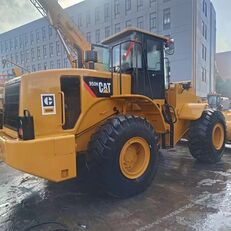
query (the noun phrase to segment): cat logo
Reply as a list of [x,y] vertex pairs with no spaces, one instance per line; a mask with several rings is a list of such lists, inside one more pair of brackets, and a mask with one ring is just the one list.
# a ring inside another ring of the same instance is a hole
[[110,78],[94,77],[88,76],[84,76],[84,85],[86,89],[92,97],[110,97],[112,94],[112,79]]
[[56,109],[55,98],[55,94],[41,94],[41,101],[42,111],[42,115],[51,115],[56,114]]
[[110,94],[111,92],[111,83],[107,83],[99,82],[99,92],[105,94]]

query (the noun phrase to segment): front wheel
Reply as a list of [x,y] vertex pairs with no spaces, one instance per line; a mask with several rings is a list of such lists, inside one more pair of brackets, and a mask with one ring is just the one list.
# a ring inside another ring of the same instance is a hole
[[133,196],[145,190],[150,184],[157,170],[158,153],[157,142],[157,138],[151,125],[144,119],[140,117],[130,116],[117,116],[108,120],[93,136],[89,144],[87,159],[89,164],[92,165],[92,161],[96,163],[99,174],[99,179],[102,185],[109,194],[122,198]]
[[226,126],[225,119],[223,115],[220,111],[205,110],[202,115],[200,119],[193,121],[191,127],[189,131],[189,148],[192,155],[196,159],[201,162],[208,163],[215,163],[221,160],[225,146],[226,136]]

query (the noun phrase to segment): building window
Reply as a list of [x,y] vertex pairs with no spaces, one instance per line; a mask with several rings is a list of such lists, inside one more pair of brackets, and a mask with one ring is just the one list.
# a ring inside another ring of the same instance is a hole
[[31,57],[32,61],[35,61],[35,52],[34,48],[31,48]]
[[49,38],[50,40],[53,34],[52,26],[49,25],[48,28],[49,34]]
[[203,12],[206,17],[207,17],[207,5],[206,0],[203,0]]
[[127,28],[132,26],[132,24],[131,20],[127,20],[125,24],[126,29]]
[[[13,62],[13,54],[11,54],[10,57],[10,61]],[[29,53],[28,55],[28,62],[29,60]]]
[[167,8],[163,10],[163,29],[166,30],[171,28],[171,15],[170,8]]
[[40,40],[40,34],[38,28],[36,31],[36,41],[39,42]]
[[202,59],[206,61],[207,59],[207,49],[205,45],[203,43],[202,46]]
[[163,3],[169,2],[171,0],[163,0]]
[[139,29],[143,29],[143,16],[139,17],[137,19],[137,26]]
[[[21,63],[24,63],[24,57],[23,59],[24,55],[22,51],[21,54]],[[8,61],[6,67],[10,67],[10,63]],[[6,60],[9,60],[9,58],[7,54],[6,56]],[[23,60],[23,61],[22,62],[22,60]]]
[[97,29],[96,32],[96,43],[99,43],[100,41],[100,29]]
[[[19,39],[19,48],[22,48],[23,46],[22,34],[21,36],[20,34]],[[5,45],[6,45],[6,44],[5,43]]]
[[87,40],[90,44],[91,42],[91,32],[87,32],[86,37]]
[[114,14],[116,18],[119,14],[119,0],[114,0]]
[[28,45],[28,35],[26,33],[24,36],[24,44],[26,48]]
[[86,26],[88,27],[90,24],[91,19],[90,16],[89,12],[86,16]]
[[[78,18],[78,27],[82,27],[82,15],[79,15]],[[74,20],[73,19],[73,21],[74,21]]]
[[137,11],[138,11],[142,10],[143,6],[143,0],[137,0]]
[[47,63],[45,61],[44,66],[44,70],[47,70]]
[[95,23],[98,23],[100,20],[100,9],[98,6],[95,10]]
[[47,56],[47,46],[45,45],[43,45],[43,57],[46,58]]
[[105,28],[105,38],[109,37],[110,35],[110,26],[109,26]]
[[120,27],[120,23],[116,23],[118,24],[115,24],[115,33],[116,33],[120,32],[121,28]]
[[[2,41],[0,42],[1,54],[3,54],[4,46],[3,47],[3,42]],[[16,37],[15,39],[17,39]],[[15,42],[15,44],[16,44],[16,43]]]
[[155,2],[156,4],[156,0],[150,0],[150,7],[152,7]]
[[31,69],[33,73],[34,72],[36,71],[36,68],[34,64],[33,64]]
[[202,33],[204,38],[207,39],[207,26],[203,20],[202,21]]
[[104,6],[104,20],[106,23],[109,19],[110,15],[109,7],[109,3],[105,3]]
[[204,36],[206,40],[207,38],[207,25],[205,23],[205,31]]
[[46,30],[44,25],[42,28],[42,40],[45,41],[46,39]]
[[[18,47],[18,38],[16,36],[14,39],[14,48],[17,49]],[[2,47],[2,42],[1,45]],[[1,48],[1,50],[2,50],[2,49]]]
[[50,61],[50,69],[54,69],[54,61]]
[[53,43],[50,43],[49,46],[49,51],[50,57],[53,57],[54,53],[54,48]]
[[57,61],[57,68],[61,68],[61,62],[59,58]]
[[38,71],[41,70],[41,64],[39,62],[38,67]]
[[9,41],[5,40],[5,52],[8,52],[8,42]]
[[41,55],[40,51],[40,47],[37,47],[37,59],[40,59]]
[[57,56],[59,56],[61,52],[60,46],[60,42],[58,41],[56,41],[56,52]]
[[9,42],[10,42],[10,50],[14,49],[13,48],[13,42],[11,38]]
[[150,20],[149,18],[150,22],[150,31],[153,32],[155,31],[157,23],[156,20],[157,22],[156,13],[157,12],[154,12],[150,14]]
[[64,68],[67,68],[68,64],[67,58],[64,58]]
[[128,11],[132,10],[131,9],[131,0],[125,0],[125,12],[127,15]]
[[18,53],[16,53],[15,56],[15,61],[17,65],[19,61]]
[[30,33],[30,44],[33,45],[34,43],[34,34],[32,30]]
[[30,54],[29,50],[30,49],[26,50],[26,55],[25,60],[26,58],[26,63],[30,62],[29,61],[29,58]]
[[202,74],[202,82],[207,82],[207,72],[205,68],[203,67],[201,68]]

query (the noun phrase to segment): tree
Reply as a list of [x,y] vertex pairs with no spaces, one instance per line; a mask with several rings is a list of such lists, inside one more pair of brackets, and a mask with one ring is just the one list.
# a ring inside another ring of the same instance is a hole
[[231,80],[229,79],[223,79],[220,75],[216,69],[215,74],[216,88],[216,92],[220,94],[225,97],[229,97],[227,98],[231,99]]

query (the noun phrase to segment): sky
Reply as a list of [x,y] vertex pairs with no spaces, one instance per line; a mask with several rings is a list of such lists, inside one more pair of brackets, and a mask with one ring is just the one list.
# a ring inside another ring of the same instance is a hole
[[[40,13],[34,7],[29,0],[0,0],[1,1],[0,10],[0,34],[4,32],[8,31],[17,27],[25,24],[41,17]],[[65,8],[72,5],[82,1],[83,0],[59,0],[59,2],[63,8]]]
[[217,52],[231,51],[231,15],[230,11],[231,7],[231,0],[212,0],[212,2],[214,6],[216,11],[217,23]]
[[[1,0],[0,13],[0,34],[22,25],[39,18],[41,16],[30,2],[29,0]],[[217,18],[217,52],[231,51],[231,15],[230,11],[231,7],[231,0],[211,0],[216,10]],[[59,0],[59,2],[64,8],[79,2],[82,0]]]

